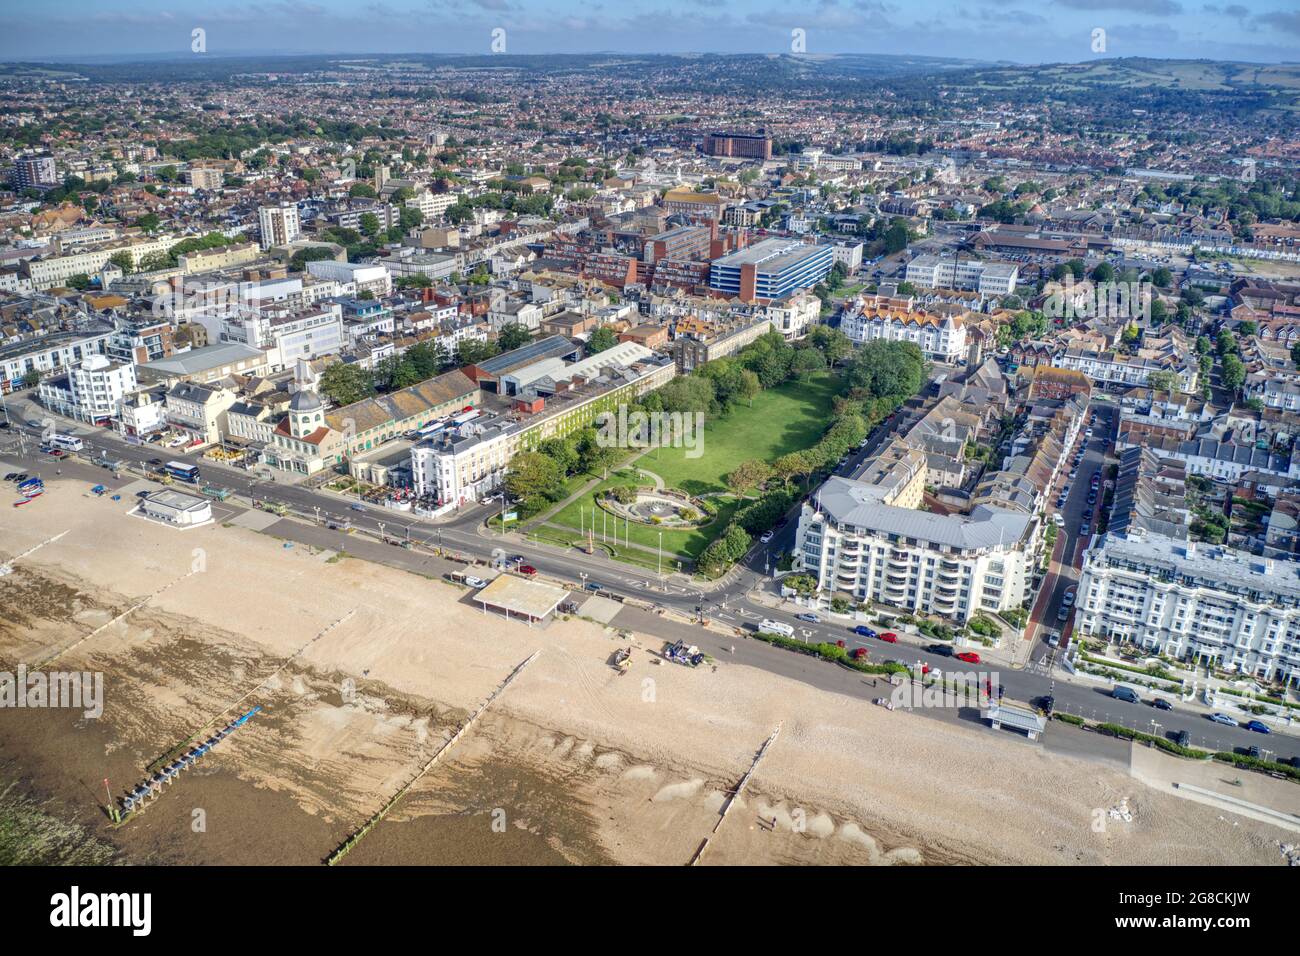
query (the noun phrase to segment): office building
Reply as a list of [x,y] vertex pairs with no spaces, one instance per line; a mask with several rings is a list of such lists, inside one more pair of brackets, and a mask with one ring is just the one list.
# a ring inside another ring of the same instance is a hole
[[714,132],[704,135],[703,150],[709,156],[733,157],[762,160],[771,160],[772,154],[773,140],[762,128],[753,133]]
[[768,238],[748,248],[714,260],[710,269],[709,286],[716,291],[745,302],[780,298],[800,289],[810,288],[828,276],[833,264],[833,254],[831,245],[817,245],[780,238]]

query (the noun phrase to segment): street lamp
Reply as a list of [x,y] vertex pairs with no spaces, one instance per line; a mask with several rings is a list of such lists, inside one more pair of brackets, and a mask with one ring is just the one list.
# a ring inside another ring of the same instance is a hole
[[661,591],[663,588],[662,565],[662,531],[658,531],[657,563],[657,573],[660,579]]
[[321,510],[319,506],[314,506],[315,518],[315,522],[318,526],[320,522],[320,510]]

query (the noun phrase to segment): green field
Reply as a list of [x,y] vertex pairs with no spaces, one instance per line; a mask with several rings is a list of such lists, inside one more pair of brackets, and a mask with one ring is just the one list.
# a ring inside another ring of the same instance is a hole
[[[839,388],[839,378],[826,372],[805,383],[790,382],[758,394],[751,405],[737,405],[724,417],[709,422],[704,429],[700,457],[687,458],[687,448],[654,449],[637,460],[635,467],[657,474],[668,489],[676,488],[694,496],[727,493],[725,477],[743,460],[756,459],[771,462],[785,454],[809,448],[819,440],[830,423],[832,401]],[[606,526],[595,497],[613,485],[652,485],[652,478],[634,473],[628,468],[616,473],[549,519],[543,532],[552,539],[565,538],[565,528],[573,533],[568,540],[578,543],[581,530],[589,525],[595,507],[597,544],[601,544],[601,531],[605,529],[608,543],[614,541],[612,516]],[[729,496],[714,498],[719,514],[708,524],[692,530],[662,530],[664,554],[692,560],[724,529],[741,502]],[[618,542],[656,550],[661,529],[648,525],[619,523]],[[643,564],[642,555],[624,553],[620,558]]]
[[839,388],[839,378],[829,373],[821,373],[807,383],[789,382],[758,394],[751,405],[735,406],[725,417],[708,422],[704,431],[701,457],[688,458],[686,448],[657,448],[640,459],[639,466],[660,475],[667,487],[680,489],[692,495],[726,491],[725,476],[744,460],[758,459],[769,463],[785,454],[809,448],[819,440],[830,423],[832,401]]

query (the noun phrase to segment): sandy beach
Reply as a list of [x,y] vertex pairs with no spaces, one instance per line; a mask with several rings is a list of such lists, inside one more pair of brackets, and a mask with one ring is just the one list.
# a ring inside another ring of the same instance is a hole
[[[1009,735],[893,712],[727,661],[695,670],[651,662],[660,641],[638,634],[630,674],[621,677],[608,663],[620,640],[613,630],[575,618],[535,628],[482,613],[448,583],[283,542],[236,526],[168,529],[127,514],[131,502],[90,498],[83,483],[64,480],[35,505],[0,513],[0,556],[8,558],[64,531],[0,580],[0,660],[7,671],[68,649],[48,667],[104,672],[104,713],[97,721],[70,710],[0,710],[0,781],[17,782],[59,816],[81,823],[130,862],[319,863],[401,787],[522,659],[542,651],[465,736],[343,863],[687,863],[713,829],[724,800],[778,724],[781,732],[703,857],[704,864],[1282,864],[1278,842],[1295,843],[1297,834],[1174,796],[1110,762],[1062,757]],[[240,700],[262,711],[141,814],[114,830],[104,816],[105,786],[118,795],[145,776],[145,766]],[[1106,818],[1105,810],[1123,806],[1131,819]],[[117,623],[105,624],[168,584]]]

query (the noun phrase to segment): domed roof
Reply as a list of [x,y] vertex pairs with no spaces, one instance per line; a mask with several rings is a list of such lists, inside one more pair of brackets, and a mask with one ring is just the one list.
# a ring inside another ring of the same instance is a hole
[[309,412],[323,409],[323,403],[319,396],[309,389],[300,389],[293,394],[289,404],[289,411],[294,412]]

